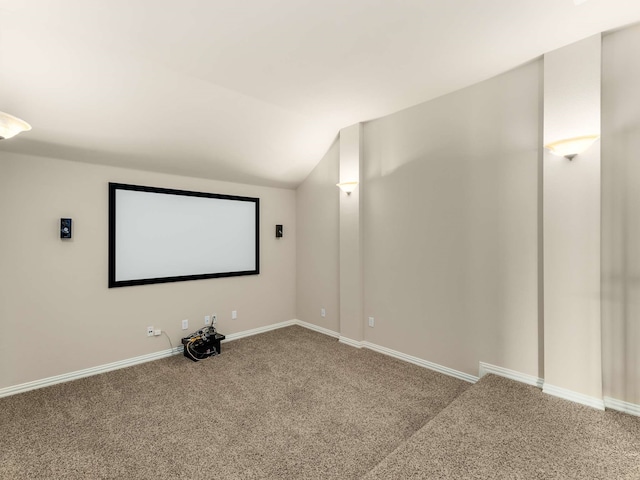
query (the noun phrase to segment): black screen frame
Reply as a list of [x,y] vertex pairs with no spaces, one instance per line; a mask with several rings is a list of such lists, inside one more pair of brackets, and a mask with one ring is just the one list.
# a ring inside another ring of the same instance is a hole
[[[163,188],[137,185],[109,182],[109,214],[108,265],[108,288],[155,284],[237,276],[256,275],[260,273],[259,241],[260,213],[260,199],[256,197],[250,197]],[[253,202],[255,207],[255,269],[251,270],[237,271],[163,277],[128,280],[116,280],[116,215],[116,190],[130,190],[151,193],[209,198],[221,200],[227,200]]]

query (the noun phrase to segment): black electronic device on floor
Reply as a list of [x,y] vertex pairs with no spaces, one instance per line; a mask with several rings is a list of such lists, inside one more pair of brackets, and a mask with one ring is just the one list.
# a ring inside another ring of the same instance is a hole
[[218,333],[214,327],[210,326],[199,330],[186,337],[182,338],[181,342],[184,346],[184,356],[193,361],[198,361],[221,353],[221,341],[225,339],[225,335]]

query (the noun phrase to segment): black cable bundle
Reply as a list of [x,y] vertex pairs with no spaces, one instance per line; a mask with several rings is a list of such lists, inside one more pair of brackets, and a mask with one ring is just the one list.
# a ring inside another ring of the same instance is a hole
[[183,345],[184,343],[185,355],[195,361],[202,360],[211,356],[215,356],[219,353],[216,349],[215,343],[216,333],[216,329],[213,327],[206,327],[182,339]]
[[218,354],[214,346],[209,342],[204,342],[201,338],[197,338],[189,341],[185,346],[185,348],[190,357],[195,360],[201,360]]

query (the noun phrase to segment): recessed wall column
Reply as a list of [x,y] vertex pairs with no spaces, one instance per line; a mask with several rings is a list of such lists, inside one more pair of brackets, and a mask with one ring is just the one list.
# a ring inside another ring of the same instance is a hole
[[[601,276],[600,247],[601,230],[600,217],[601,178],[600,145],[599,139],[585,151],[571,159],[552,154],[545,148],[543,170],[544,303],[544,392],[603,409],[602,383],[600,289]],[[597,35],[544,55],[544,145],[567,139],[600,133],[601,61],[601,36]]]
[[[358,347],[364,338],[363,323],[363,306],[362,251],[360,194],[363,188],[360,183],[350,195],[340,190],[336,191],[340,196],[340,255],[339,259],[340,293],[340,341]],[[362,161],[362,124],[359,123],[340,130],[340,183],[353,182],[360,182],[360,176]]]

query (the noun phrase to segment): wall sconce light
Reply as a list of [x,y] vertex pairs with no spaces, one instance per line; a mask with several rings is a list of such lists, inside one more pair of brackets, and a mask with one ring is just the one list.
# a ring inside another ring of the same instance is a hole
[[354,191],[358,184],[358,182],[343,182],[345,183],[340,183],[336,184],[340,189],[348,195],[349,195]]
[[7,139],[11,138],[18,134],[22,132],[31,130],[31,126],[26,122],[18,118],[3,112],[0,112],[0,140]]
[[587,135],[589,136],[584,136],[561,140],[545,145],[548,150],[555,155],[562,156],[570,160],[579,154],[587,150],[599,137],[599,135]]

